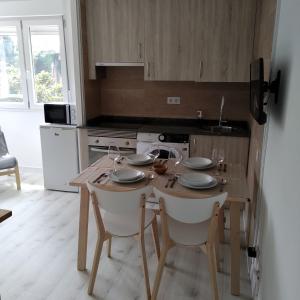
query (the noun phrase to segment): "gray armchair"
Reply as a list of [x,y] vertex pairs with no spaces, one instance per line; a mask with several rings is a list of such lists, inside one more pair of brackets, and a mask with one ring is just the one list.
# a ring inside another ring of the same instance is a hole
[[10,175],[14,174],[16,178],[16,182],[17,188],[19,191],[21,188],[21,183],[20,179],[18,163],[16,158],[10,155],[9,156],[7,145],[5,139],[4,133],[2,131],[0,126],[0,176],[9,175]]

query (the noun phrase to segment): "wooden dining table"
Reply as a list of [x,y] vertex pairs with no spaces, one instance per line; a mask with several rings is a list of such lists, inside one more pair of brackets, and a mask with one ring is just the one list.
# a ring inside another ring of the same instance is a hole
[[[175,169],[170,166],[166,174],[162,175],[157,175],[153,178],[151,178],[154,173],[152,165],[140,166],[134,166],[128,165],[126,159],[122,159],[120,163],[116,165],[119,168],[133,168],[145,172],[146,176],[144,180],[138,183],[122,184],[113,182],[107,177],[100,182],[107,189],[115,191],[126,191],[138,188],[150,184],[166,193],[185,198],[204,198],[213,196],[223,192],[228,192],[228,197],[225,204],[229,206],[230,222],[230,248],[231,260],[230,264],[231,272],[231,293],[234,295],[240,295],[240,257],[241,253],[240,230],[240,223],[241,205],[245,204],[249,197],[249,193],[246,178],[246,171],[242,166],[234,164],[227,164],[226,172],[223,170],[219,170],[215,167],[201,171],[216,177],[220,181],[222,178],[227,183],[224,185],[218,184],[216,187],[204,190],[197,190],[184,187],[177,182],[172,187],[166,187],[166,183],[171,176],[170,168],[173,174],[181,174],[189,172],[199,172],[187,168],[181,164],[177,165]],[[113,161],[106,156],[104,156],[93,164],[84,170],[75,178],[70,183],[71,186],[76,186],[80,188],[80,205],[79,228],[78,247],[77,266],[78,270],[83,271],[86,269],[89,211],[90,196],[87,187],[87,182],[94,182],[101,174],[111,171],[113,167]]]
[[7,219],[12,216],[12,211],[8,210],[0,209],[0,223],[6,220]]

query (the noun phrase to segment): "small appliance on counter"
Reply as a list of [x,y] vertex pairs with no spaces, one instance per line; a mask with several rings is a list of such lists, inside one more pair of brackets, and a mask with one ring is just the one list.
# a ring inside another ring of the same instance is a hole
[[45,123],[59,124],[70,125],[76,125],[76,107],[75,105],[67,104],[51,104],[46,103],[48,104],[44,104],[44,113]]

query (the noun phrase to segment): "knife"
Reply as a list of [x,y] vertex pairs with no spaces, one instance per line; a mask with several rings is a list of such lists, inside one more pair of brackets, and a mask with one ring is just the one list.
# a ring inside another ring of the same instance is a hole
[[106,172],[102,173],[92,182],[94,183],[98,182],[106,173],[104,173]]

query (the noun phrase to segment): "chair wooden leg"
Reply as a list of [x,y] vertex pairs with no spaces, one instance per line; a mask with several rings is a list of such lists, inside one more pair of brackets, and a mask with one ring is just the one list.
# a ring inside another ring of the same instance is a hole
[[208,261],[209,265],[210,279],[212,288],[213,296],[213,300],[217,300],[219,299],[218,294],[217,279],[216,277],[217,273],[216,260],[215,253],[213,245],[208,244],[206,245],[207,249]]
[[16,165],[15,170],[15,174],[16,180],[17,190],[21,190],[21,183],[19,169],[18,165]]
[[112,237],[109,237],[108,240],[108,245],[107,252],[108,250],[107,255],[110,259],[111,257],[111,251],[112,241]]
[[157,255],[158,261],[160,257],[160,244],[159,239],[158,226],[156,216],[155,216],[152,222],[152,234],[154,242],[155,248],[155,250]]
[[139,240],[140,250],[141,252],[142,264],[144,276],[146,290],[147,298],[149,300],[151,299],[151,292],[150,288],[149,277],[147,261],[145,246],[144,235],[140,235]]
[[218,222],[219,220],[218,225],[219,239],[221,243],[224,243],[225,241],[225,236],[224,231],[225,227],[224,220],[225,220],[224,213],[224,209],[222,206],[219,211]]
[[104,241],[105,239],[101,237],[98,237],[95,251],[93,263],[90,279],[88,289],[88,294],[91,295],[92,295],[94,287],[96,277],[100,259]]
[[160,284],[163,271],[166,260],[167,253],[169,249],[165,246],[163,246],[162,252],[160,257],[159,264],[157,270],[155,279],[153,288],[151,300],[156,300]]
[[222,271],[221,270],[220,261],[220,243],[219,236],[217,233],[214,247],[215,256],[216,258],[216,267],[218,272]]

